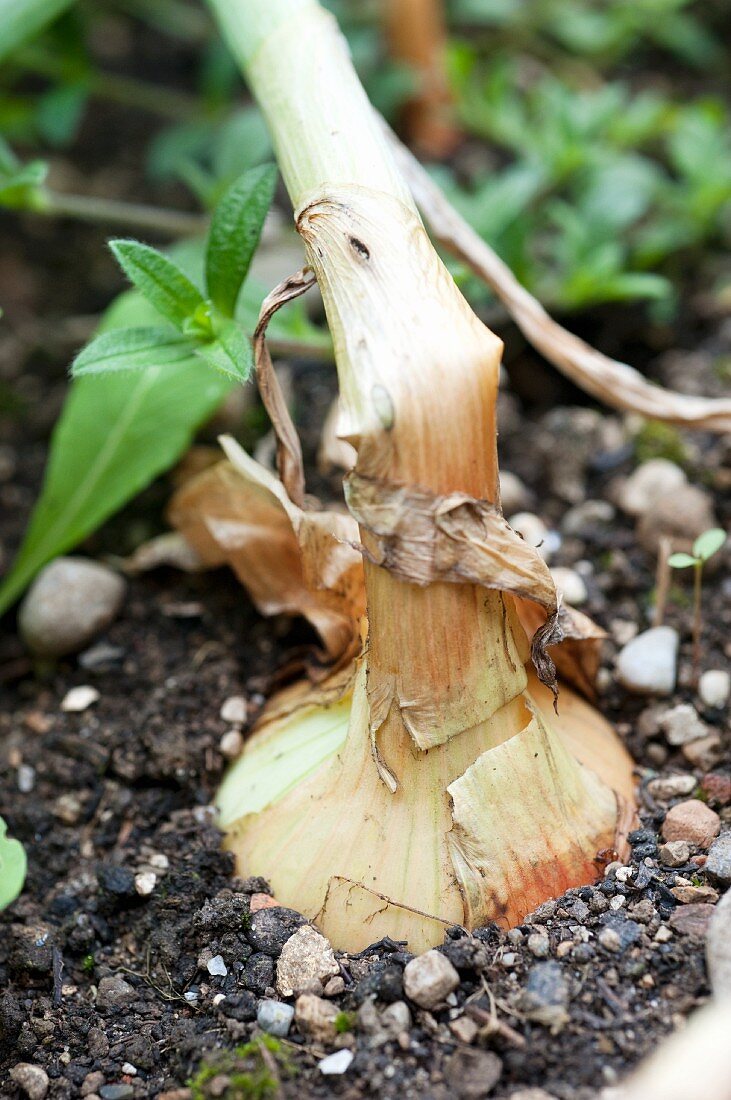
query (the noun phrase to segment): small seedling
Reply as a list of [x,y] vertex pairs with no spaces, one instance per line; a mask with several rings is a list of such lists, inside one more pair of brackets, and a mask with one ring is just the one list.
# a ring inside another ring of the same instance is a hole
[[19,841],[7,837],[7,826],[4,820],[0,816],[0,912],[12,903],[21,892],[26,877],[27,863],[27,858],[23,847]]
[[692,663],[694,680],[698,675],[700,656],[700,644],[702,629],[702,607],[701,602],[703,565],[722,548],[726,541],[726,532],[719,528],[712,528],[701,534],[693,544],[691,553],[680,552],[672,554],[667,562],[674,569],[694,568],[693,623],[693,650]]

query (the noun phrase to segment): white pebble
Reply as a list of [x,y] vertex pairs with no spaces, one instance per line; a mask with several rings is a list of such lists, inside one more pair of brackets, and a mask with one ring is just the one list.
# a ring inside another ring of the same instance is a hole
[[682,469],[666,459],[659,458],[649,460],[641,464],[621,485],[617,497],[620,507],[630,516],[643,516],[657,500],[671,495],[688,481]]
[[674,691],[676,680],[676,671],[679,637],[675,630],[666,626],[653,628],[638,635],[624,647],[617,656],[616,668],[618,681],[631,693],[646,695],[669,695]]
[[224,977],[228,974],[228,970],[225,964],[223,957],[219,954],[210,959],[207,964],[207,970],[211,976],[219,976]]
[[243,737],[239,729],[234,728],[228,731],[222,736],[219,746],[222,755],[228,759],[234,759],[239,756],[243,747],[244,741]]
[[136,1076],[138,1072],[137,1068],[133,1064],[129,1062],[124,1062],[122,1065],[122,1073],[131,1076]]
[[157,883],[157,875],[153,872],[141,872],[136,875],[134,880],[135,890],[138,895],[143,897],[151,895]]
[[100,694],[96,688],[88,685],[83,685],[70,689],[61,703],[61,710],[68,713],[81,713],[87,709],[99,700]]
[[194,1005],[198,1003],[198,992],[193,990],[189,990],[184,993],[184,999],[190,1004]]
[[704,672],[701,676],[699,682],[699,695],[702,701],[706,706],[714,708],[721,708],[725,706],[731,694],[731,673],[725,670],[715,669]]
[[236,725],[242,725],[246,722],[248,710],[248,706],[246,698],[242,696],[231,696],[225,700],[221,707],[220,716],[223,721]]
[[21,764],[17,770],[17,786],[20,793],[27,794],[34,790],[36,774],[35,770],[31,765]]
[[587,587],[582,577],[573,569],[562,567],[555,567],[550,571],[557,589],[562,595],[564,602],[574,606],[578,606],[586,602],[588,595]]
[[164,853],[155,853],[150,856],[148,861],[151,866],[158,870],[163,872],[169,870],[169,859]]
[[318,1068],[323,1075],[341,1075],[345,1073],[353,1061],[354,1055],[352,1051],[346,1048],[344,1048],[324,1058],[318,1064]]

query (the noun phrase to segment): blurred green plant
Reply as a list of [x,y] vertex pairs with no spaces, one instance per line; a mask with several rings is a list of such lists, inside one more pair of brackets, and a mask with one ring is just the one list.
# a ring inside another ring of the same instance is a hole
[[697,681],[700,665],[700,656],[702,629],[702,586],[704,565],[723,548],[727,540],[727,532],[720,528],[712,528],[702,533],[694,542],[690,554],[684,552],[672,553],[668,559],[668,565],[675,570],[693,569],[693,642],[692,673],[694,681]]
[[0,816],[0,911],[10,905],[20,893],[24,884],[27,868],[27,860],[25,850],[19,841],[7,837],[7,826],[4,820]]

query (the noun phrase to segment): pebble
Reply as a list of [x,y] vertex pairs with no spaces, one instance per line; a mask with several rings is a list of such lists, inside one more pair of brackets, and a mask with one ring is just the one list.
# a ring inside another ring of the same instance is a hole
[[257,1024],[264,1031],[273,1036],[282,1038],[287,1036],[295,1013],[294,1007],[273,999],[261,1000],[257,1014]]
[[338,1008],[330,1002],[314,994],[305,993],[298,997],[295,1006],[294,1020],[301,1034],[319,1043],[331,1043],[336,1037],[335,1021],[339,1014]]
[[471,1044],[477,1036],[479,1029],[479,1025],[471,1018],[466,1016],[462,1016],[450,1022],[449,1028],[453,1035],[461,1042],[467,1045]]
[[125,1083],[102,1085],[99,1090],[99,1095],[102,1100],[132,1100],[135,1091],[133,1086]]
[[677,804],[668,811],[662,826],[662,834],[665,841],[684,840],[701,848],[707,848],[720,831],[720,819],[718,814],[698,799],[691,799]]
[[527,508],[530,502],[530,494],[525,485],[518,476],[508,470],[501,470],[499,475],[501,506],[504,513],[510,515],[514,513],[519,513]]
[[650,629],[638,635],[622,648],[616,659],[617,679],[629,692],[646,695],[670,695],[675,687],[679,637],[675,630],[667,626],[661,626]]
[[620,485],[617,492],[617,503],[624,512],[635,517],[643,516],[654,504],[659,499],[671,496],[681,487],[687,485],[687,477],[682,469],[667,459],[658,458],[648,460],[640,465]]
[[681,774],[663,776],[652,780],[648,784],[647,790],[651,797],[661,802],[668,802],[677,797],[681,797],[690,794],[698,785],[695,776],[682,772]]
[[726,832],[713,841],[709,849],[705,869],[709,876],[724,886],[731,886],[731,832]]
[[234,728],[226,732],[220,740],[219,747],[222,754],[226,759],[234,759],[238,757],[243,749],[244,739],[242,734],[239,729]]
[[31,586],[21,605],[18,618],[20,632],[27,646],[33,653],[43,657],[58,657],[81,650],[113,622],[120,610],[126,590],[125,581],[119,574],[102,564],[79,557],[60,557],[43,568]]
[[588,600],[588,591],[585,583],[580,574],[573,569],[562,567],[555,567],[550,571],[557,589],[562,594],[564,602],[574,606],[579,606]]
[[598,940],[601,946],[606,950],[615,953],[621,952],[621,941],[619,936],[614,928],[606,927],[601,929],[598,936]]
[[714,773],[703,776],[701,783],[701,788],[708,798],[724,807],[731,803],[731,777],[725,775]]
[[351,1050],[344,1048],[324,1058],[318,1062],[318,1068],[323,1075],[342,1075],[347,1071],[353,1060],[354,1054]]
[[688,843],[684,840],[676,840],[665,843],[659,847],[659,859],[663,866],[674,868],[682,866],[688,862],[690,858],[690,849]]
[[135,891],[139,896],[144,897],[150,896],[153,892],[157,883],[157,875],[153,872],[142,872],[135,875],[134,884]]
[[228,970],[222,956],[219,954],[209,960],[206,967],[210,975],[224,977],[228,974]]
[[137,1068],[133,1064],[129,1062],[124,1062],[122,1065],[122,1073],[126,1075],[132,1076],[136,1076],[138,1072]]
[[548,936],[540,933],[531,933],[528,938],[527,945],[531,954],[538,958],[547,958],[550,952],[550,945]]
[[495,1053],[471,1047],[460,1047],[445,1061],[444,1074],[447,1085],[451,1090],[449,1095],[465,1100],[480,1100],[490,1094],[501,1077],[502,1071],[502,1061]]
[[10,1069],[10,1077],[23,1091],[30,1100],[43,1100],[47,1094],[50,1084],[48,1075],[44,1069],[31,1063],[19,1063]]
[[225,700],[220,709],[220,718],[224,721],[233,725],[242,725],[247,721],[248,708],[248,704],[245,696],[231,696]]
[[731,673],[725,670],[708,670],[700,676],[698,688],[700,698],[705,705],[711,708],[719,709],[725,706],[731,693]]
[[580,536],[596,525],[601,525],[605,526],[611,524],[616,514],[614,507],[607,501],[589,499],[570,508],[564,516],[561,525],[562,531],[569,536]]
[[658,726],[663,732],[669,744],[676,746],[680,746],[707,736],[708,732],[708,727],[699,717],[696,711],[690,704],[682,703],[667,710],[658,716]]
[[258,892],[251,895],[250,900],[250,911],[252,914],[260,910],[268,908],[279,908],[279,904],[274,897],[266,893]]
[[[295,996],[318,982],[322,987],[330,977],[339,974],[339,967],[329,941],[311,925],[305,924],[288,939],[283,948],[277,966],[276,982],[278,992],[284,996]],[[259,915],[263,915],[273,910],[262,910]]]
[[689,904],[704,903],[715,904],[718,900],[718,892],[708,885],[699,886],[689,885],[680,885],[670,889],[673,896],[682,904]]
[[713,732],[702,738],[690,742],[682,746],[683,755],[693,767],[706,771],[710,770],[718,764],[723,755],[723,747],[719,733]]
[[408,998],[423,1009],[430,1009],[443,1002],[447,996],[459,987],[459,974],[450,961],[441,953],[433,949],[413,959],[406,965],[403,975],[404,990]]
[[61,711],[68,713],[82,713],[99,700],[100,694],[96,688],[88,685],[83,685],[72,688],[68,691],[61,703]]
[[99,1008],[117,1008],[128,1004],[135,996],[135,989],[119,975],[102,978],[99,983],[96,1003]]
[[274,956],[279,955],[287,941],[300,927],[306,923],[304,916],[292,910],[279,906],[262,908],[251,916],[246,933],[246,937],[251,946],[256,950]]
[[541,1088],[538,1087],[534,1088],[520,1089],[511,1093],[508,1100],[556,1100],[555,1094],[550,1094]]
[[527,1018],[549,1028],[553,1034],[558,1034],[569,1020],[567,1009],[569,998],[569,991],[562,968],[559,963],[552,961],[536,963],[529,972],[521,1000],[521,1007]]
[[715,911],[715,906],[707,903],[681,905],[670,914],[669,923],[672,928],[680,933],[700,939],[705,938],[711,919]]
[[31,793],[35,787],[36,771],[31,765],[21,764],[17,770],[17,787],[20,793],[25,794]]
[[673,549],[690,551],[693,540],[705,531],[718,525],[714,514],[712,498],[706,491],[690,484],[679,487],[672,496],[657,499],[640,519],[637,529],[638,542],[649,554],[657,554],[661,537],[667,537],[673,540]]
[[383,1028],[391,1035],[396,1036],[409,1031],[412,1021],[410,1010],[406,1002],[400,1000],[392,1003],[385,1007],[380,1015],[380,1021]]

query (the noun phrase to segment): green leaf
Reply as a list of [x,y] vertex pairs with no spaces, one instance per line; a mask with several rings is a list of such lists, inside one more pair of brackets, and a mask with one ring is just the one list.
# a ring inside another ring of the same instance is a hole
[[0,61],[10,54],[19,46],[36,35],[65,10],[70,7],[73,0],[0,0],[0,27],[2,31],[0,38]]
[[196,349],[196,355],[210,366],[228,378],[244,383],[250,377],[253,366],[253,355],[251,345],[238,323],[231,321],[220,326],[217,339],[209,343],[199,345]]
[[705,562],[721,549],[726,542],[727,534],[722,528],[713,528],[704,532],[695,540],[692,550],[695,556]]
[[686,553],[679,552],[671,555],[668,559],[668,564],[673,568],[681,569],[698,565],[698,559]]
[[12,903],[21,892],[26,877],[27,861],[25,850],[19,841],[7,838],[7,826],[4,820],[0,816],[0,912]]
[[0,205],[9,209],[33,209],[39,205],[39,193],[48,172],[48,166],[46,162],[38,160],[19,167],[14,171],[6,174],[0,174]]
[[277,173],[274,165],[264,165],[250,170],[233,183],[223,196],[214,213],[209,236],[206,259],[206,282],[208,293],[216,306],[226,317],[233,317],[239,293],[259,241],[265,218],[273,197]]
[[153,248],[132,240],[114,240],[109,243],[112,252],[127,276],[156,310],[173,323],[178,329],[205,302],[200,292],[174,262]]
[[168,366],[189,362],[194,354],[195,346],[192,342],[178,335],[174,330],[161,326],[150,326],[121,329],[103,333],[93,339],[78,355],[71,366],[72,377],[121,371],[131,371]]
[[[190,443],[197,428],[210,417],[230,388],[230,382],[193,357],[177,365],[173,382],[166,367],[152,367],[133,375],[112,372],[101,377],[83,377],[74,381],[53,434],[44,483],[22,545],[10,571],[0,586],[0,615],[16,600],[44,563],[75,546],[177,460]],[[115,302],[107,314],[105,328],[128,327],[141,321],[154,325],[162,320],[138,293],[128,292]]]

